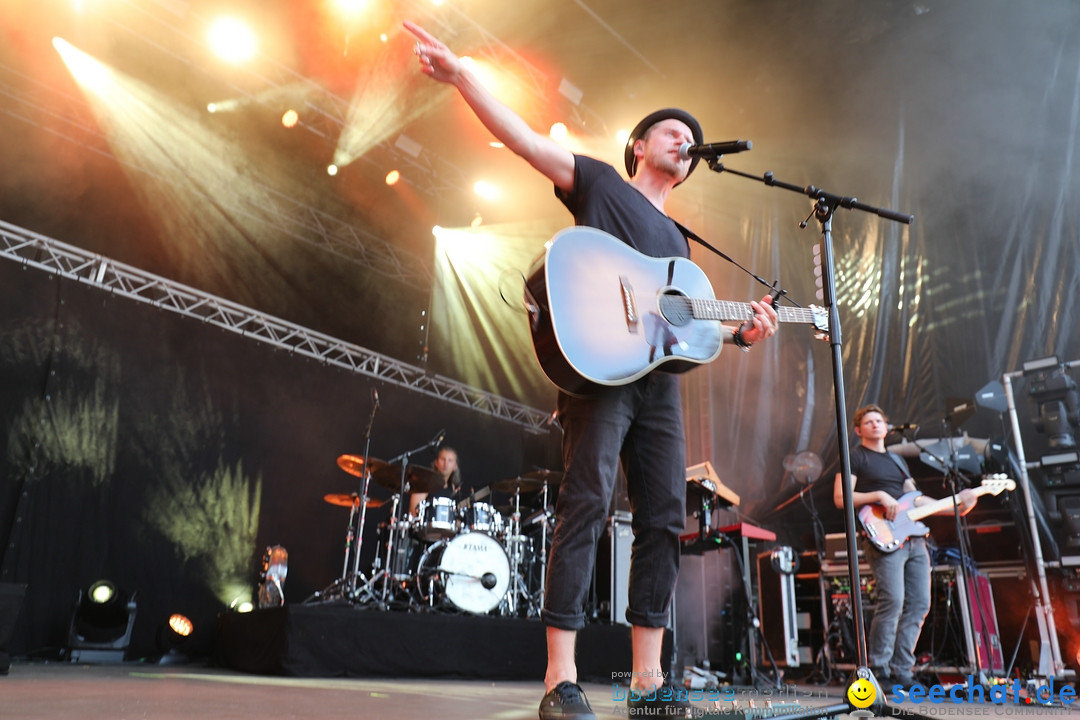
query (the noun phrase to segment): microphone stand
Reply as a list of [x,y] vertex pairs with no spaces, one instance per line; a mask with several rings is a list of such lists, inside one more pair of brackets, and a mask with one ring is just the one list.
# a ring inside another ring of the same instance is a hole
[[[958,431],[952,424],[951,411],[941,420],[941,436],[948,442],[949,459],[942,459],[926,448],[921,449],[942,466],[946,491],[953,495],[952,510],[956,532],[963,591],[959,600],[960,605],[967,615],[967,630],[970,634],[971,642],[967,645],[974,677],[981,686],[989,685],[982,663],[982,651],[985,646],[987,658],[992,659],[988,622],[977,584],[978,577],[970,570],[969,562],[973,563],[967,539],[966,524],[959,512],[959,501],[955,498],[962,489],[971,485],[967,477],[960,472],[956,451],[952,438]],[[976,610],[981,623],[982,632],[975,626]]]
[[832,218],[837,207],[866,211],[894,221],[910,224],[914,216],[863,204],[854,198],[835,195],[811,185],[802,187],[777,180],[770,171],[760,177],[725,168],[717,156],[706,161],[713,172],[724,172],[759,181],[771,187],[777,187],[806,195],[815,201],[812,216],[816,217],[821,227],[822,286],[824,303],[829,317],[829,342],[831,346],[836,418],[844,503],[845,532],[848,555],[848,563],[857,647],[857,666],[850,679],[849,687],[861,679],[872,684],[876,693],[873,700],[867,707],[856,708],[845,693],[845,702],[796,714],[783,713],[786,719],[836,717],[843,714],[866,717],[887,714],[895,716],[924,717],[898,708],[887,709],[884,692],[869,666],[863,615],[856,537],[856,527],[851,481],[848,427],[843,377],[841,329],[835,299],[834,261],[831,228]]

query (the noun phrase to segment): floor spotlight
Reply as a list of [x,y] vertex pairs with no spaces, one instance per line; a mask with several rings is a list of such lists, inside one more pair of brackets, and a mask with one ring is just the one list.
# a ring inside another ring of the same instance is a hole
[[190,657],[184,650],[194,632],[195,627],[191,619],[181,613],[173,613],[159,626],[156,640],[158,649],[161,654],[158,664],[176,664],[190,662]]
[[70,626],[68,639],[69,657],[72,662],[101,663],[122,662],[130,641],[135,618],[136,606],[134,594],[127,593],[110,580],[99,580],[80,591]]

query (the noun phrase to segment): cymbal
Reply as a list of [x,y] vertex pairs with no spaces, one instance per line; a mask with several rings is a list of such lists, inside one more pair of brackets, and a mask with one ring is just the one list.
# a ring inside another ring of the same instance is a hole
[[497,481],[491,485],[492,489],[499,492],[512,493],[519,491],[522,492],[529,492],[538,490],[544,485],[541,480],[521,476]]
[[[357,477],[363,477],[364,473],[364,461],[363,457],[349,454],[345,454],[337,457],[337,463],[340,468],[348,473]],[[379,469],[387,466],[387,462],[374,458],[368,458],[368,465],[373,473]]]
[[[328,503],[339,506],[346,507],[350,507],[357,503],[358,506],[361,495],[357,493],[345,493],[335,494],[332,493],[324,495],[323,499]],[[365,505],[369,508],[377,508],[384,504],[386,500],[381,500],[369,499]]]
[[[445,481],[441,474],[431,468],[415,465],[409,465],[405,467],[406,492],[419,493],[428,493],[438,490],[444,486]],[[372,476],[375,481],[384,487],[395,492],[400,491],[401,484],[402,467],[399,462],[392,465],[385,465],[372,471]]]
[[522,478],[537,480],[543,483],[545,482],[549,485],[558,485],[563,479],[563,472],[541,469],[524,474]]

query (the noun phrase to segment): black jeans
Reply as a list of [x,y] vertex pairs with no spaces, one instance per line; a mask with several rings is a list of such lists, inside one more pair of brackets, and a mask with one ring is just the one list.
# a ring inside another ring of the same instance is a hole
[[556,524],[547,571],[545,601],[541,616],[546,625],[566,630],[580,630],[585,624],[585,603],[593,574],[597,543],[607,520],[620,459],[627,479],[634,537],[632,548],[627,619],[633,626],[666,627],[680,559],[679,537],[685,526],[685,444],[678,376],[655,371],[630,385],[609,388],[583,399],[560,394],[558,406],[563,432],[563,455],[565,472],[556,507]]

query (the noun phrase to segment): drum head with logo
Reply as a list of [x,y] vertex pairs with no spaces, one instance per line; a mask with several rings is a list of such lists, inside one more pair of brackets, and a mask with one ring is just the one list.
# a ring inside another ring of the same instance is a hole
[[502,547],[494,538],[482,533],[467,533],[432,546],[422,559],[418,574],[418,585],[423,590],[434,585],[432,592],[439,592],[457,608],[476,614],[486,613],[498,607],[508,588],[510,578],[508,558]]

